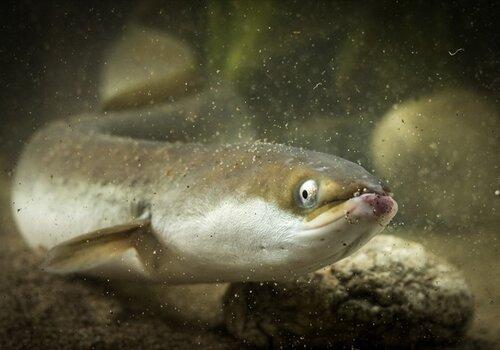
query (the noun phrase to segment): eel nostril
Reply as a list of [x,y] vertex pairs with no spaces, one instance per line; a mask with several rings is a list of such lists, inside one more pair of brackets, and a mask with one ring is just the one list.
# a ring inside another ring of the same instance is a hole
[[392,192],[389,186],[386,182],[382,181],[380,183],[381,189],[382,187],[383,194],[387,195],[391,195],[392,193]]
[[373,193],[379,195],[385,196],[386,195],[390,192],[388,187],[383,185],[382,183],[366,183],[362,188],[362,192],[363,194],[368,193]]

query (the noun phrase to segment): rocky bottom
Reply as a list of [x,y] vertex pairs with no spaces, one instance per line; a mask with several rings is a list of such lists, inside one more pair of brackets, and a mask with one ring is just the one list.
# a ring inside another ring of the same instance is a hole
[[462,275],[454,268],[425,251],[421,245],[388,235],[380,235],[350,258],[342,261],[331,267],[306,276],[295,283],[260,283],[233,284],[228,291],[225,310],[227,328],[238,337],[258,346],[275,345],[308,345],[317,347],[351,345],[364,348],[411,347],[418,345],[438,345],[455,343],[463,336],[472,319],[474,307],[473,297]]

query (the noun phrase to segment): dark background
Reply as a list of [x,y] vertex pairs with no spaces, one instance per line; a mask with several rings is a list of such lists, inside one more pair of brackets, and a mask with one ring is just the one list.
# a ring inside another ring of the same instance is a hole
[[[125,22],[131,19],[138,19],[150,25],[173,31],[196,45],[206,36],[206,20],[209,7],[206,2],[114,1],[22,1],[2,1],[0,13],[0,82],[2,89],[0,100],[0,113],[1,163],[3,171],[9,171],[20,147],[33,130],[45,121],[91,110],[98,109],[97,85],[104,47],[119,34]],[[467,1],[361,2],[329,3],[282,2],[280,7],[292,14],[302,14],[302,18],[313,17],[320,25],[325,21],[342,23],[333,36],[337,41],[334,45],[353,36],[358,24],[369,18],[374,40],[393,50],[388,55],[398,59],[398,65],[406,65],[407,75],[399,74],[401,82],[413,80],[412,76],[421,75],[422,80],[391,92],[388,104],[400,101],[410,94],[415,94],[447,82],[447,72],[453,72],[453,78],[497,98],[500,83],[499,74],[498,44],[499,40],[498,7],[494,1]],[[462,52],[439,61],[434,59],[434,51],[447,48],[452,52],[462,47]],[[384,68],[383,62],[369,60],[379,58],[375,52],[358,62],[362,66],[377,64]],[[364,81],[363,69],[352,72],[351,81]],[[251,89],[242,82],[241,89],[252,95]],[[273,104],[263,104],[261,109],[272,110]],[[348,112],[348,107],[337,107],[339,113]],[[285,113],[275,107],[274,116]],[[343,89],[344,94],[350,94],[347,84]],[[363,96],[364,106],[371,96]],[[382,103],[376,95],[374,105]],[[307,111],[294,111],[307,115]],[[379,88],[375,82],[372,90]],[[420,59],[412,59],[416,54]],[[379,107],[384,111],[385,105]]]

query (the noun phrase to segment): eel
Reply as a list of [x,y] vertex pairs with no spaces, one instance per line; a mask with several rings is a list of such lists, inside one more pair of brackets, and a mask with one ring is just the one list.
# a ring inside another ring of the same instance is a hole
[[[333,263],[351,254],[384,228],[397,212],[397,204],[384,184],[358,164],[332,155],[284,145],[253,141],[251,124],[246,125],[232,108],[224,108],[224,95],[217,91],[202,98],[195,96],[173,104],[121,112],[99,113],[53,122],[37,131],[25,147],[16,166],[12,192],[14,217],[22,235],[31,248],[44,254],[43,268],[50,273],[91,275],[109,279],[144,280],[173,284],[249,281],[290,280]],[[213,129],[226,128],[226,141]],[[234,130],[245,130],[242,136]]]

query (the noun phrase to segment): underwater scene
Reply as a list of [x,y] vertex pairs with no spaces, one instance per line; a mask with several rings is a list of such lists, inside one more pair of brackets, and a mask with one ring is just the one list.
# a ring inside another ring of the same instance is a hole
[[3,92],[0,98],[0,349],[296,349],[500,349],[500,134],[500,78],[498,4],[492,1],[216,1],[19,1],[1,3],[0,52]]

